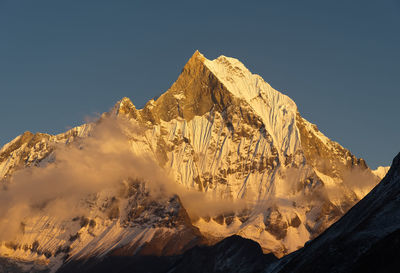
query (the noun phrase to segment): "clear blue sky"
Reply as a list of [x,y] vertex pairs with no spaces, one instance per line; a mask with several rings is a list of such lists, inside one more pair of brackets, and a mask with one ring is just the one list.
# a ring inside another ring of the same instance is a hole
[[399,119],[400,97],[400,0],[358,1],[297,1],[133,1],[71,0],[65,1],[45,0],[0,0],[0,146],[24,131],[58,133],[82,123],[85,117],[109,110],[118,99],[129,96],[137,107],[142,107],[147,100],[164,92],[176,79],[187,59],[198,49],[208,58],[213,59],[222,54],[238,58],[254,73],[259,74],[274,87],[294,99],[302,115],[315,124],[329,137],[352,151],[355,155],[365,158],[370,166],[388,165],[400,149],[400,124]]

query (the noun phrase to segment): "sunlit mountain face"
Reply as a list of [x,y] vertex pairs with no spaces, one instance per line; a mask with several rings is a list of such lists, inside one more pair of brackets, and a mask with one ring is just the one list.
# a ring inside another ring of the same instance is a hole
[[[191,265],[212,260],[213,270],[220,272],[259,272],[263,270],[293,270],[292,262],[311,250],[310,262],[319,250],[313,242],[302,251],[286,256],[302,247],[327,229],[368,193],[386,173],[387,169],[370,170],[364,160],[355,156],[348,150],[327,137],[314,125],[301,116],[294,101],[273,88],[258,75],[251,73],[238,59],[222,56],[214,60],[208,60],[197,50],[184,67],[176,82],[156,100],[151,100],[141,109],[137,109],[129,98],[124,98],[95,122],[82,125],[58,135],[25,132],[0,149],[0,179],[3,187],[0,193],[0,269],[7,272],[57,272],[101,272],[110,268],[123,270],[135,267],[136,272],[195,272]],[[342,233],[344,219],[319,238],[325,238],[337,229]],[[348,217],[363,209],[352,209]],[[379,196],[379,185],[373,192]]]

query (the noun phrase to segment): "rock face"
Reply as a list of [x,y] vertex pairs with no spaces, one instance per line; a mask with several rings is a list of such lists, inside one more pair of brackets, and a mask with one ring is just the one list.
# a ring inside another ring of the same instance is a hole
[[[63,262],[55,252],[70,260],[116,253],[142,253],[158,255],[170,255],[179,253],[201,242],[215,242],[234,234],[259,242],[264,251],[281,256],[296,250],[309,240],[317,236],[339,218],[378,182],[378,177],[372,173],[363,160],[357,158],[346,149],[324,136],[315,126],[301,117],[295,103],[288,97],[274,89],[259,76],[251,73],[239,60],[223,56],[211,61],[197,51],[184,67],[176,82],[156,100],[150,100],[143,109],[137,109],[129,98],[124,98],[109,112],[104,114],[98,123],[81,126],[56,136],[25,133],[0,149],[0,177],[5,185],[9,185],[14,175],[25,168],[45,168],[57,163],[57,149],[77,146],[85,150],[84,140],[90,138],[93,131],[107,120],[123,120],[126,127],[135,126],[135,133],[128,129],[123,130],[131,153],[139,158],[149,158],[157,163],[179,188],[176,193],[182,197],[183,204],[171,194],[172,184],[169,194],[155,200],[147,194],[145,181],[131,185],[136,191],[130,195],[115,195],[105,192],[86,198],[85,206],[91,210],[89,219],[78,220],[80,215],[60,223],[44,215],[24,222],[26,232],[19,235],[11,249],[3,242],[0,254],[30,260],[41,259],[55,268]],[[199,191],[207,202],[198,204],[184,194]],[[182,243],[173,245],[177,236],[183,235]]]
[[213,246],[209,247],[196,247],[186,252],[169,268],[168,272],[173,273],[182,273],[186,272],[201,273],[213,272],[240,273],[250,273],[261,272],[267,265],[271,264],[278,259],[272,254],[265,255],[257,243],[248,239],[244,239],[239,236],[235,235],[225,239]]

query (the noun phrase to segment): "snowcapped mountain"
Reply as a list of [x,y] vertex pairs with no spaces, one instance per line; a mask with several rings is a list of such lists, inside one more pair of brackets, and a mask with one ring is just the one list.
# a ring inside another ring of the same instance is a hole
[[[325,230],[374,187],[382,174],[372,172],[363,160],[357,158],[347,150],[321,133],[315,125],[302,118],[293,100],[274,89],[258,75],[253,74],[237,59],[222,56],[212,61],[196,51],[184,67],[176,82],[156,100],[150,100],[143,109],[137,109],[129,98],[124,98],[95,123],[85,124],[59,135],[25,133],[0,149],[0,178],[6,190],[2,192],[7,210],[1,212],[2,220],[0,227],[1,256],[41,262],[33,265],[37,271],[44,266],[54,270],[65,261],[122,253],[131,255],[138,254],[167,255],[179,254],[197,244],[212,243],[235,234],[257,241],[265,252],[271,252],[280,257],[296,250]],[[77,206],[66,215],[54,211],[53,207],[69,207],[71,203]],[[49,189],[45,194],[36,191],[34,182],[41,183]],[[31,213],[20,213],[16,221],[10,211],[20,212],[27,208]],[[5,231],[15,226],[12,237]],[[36,200],[30,200],[30,193],[34,193]]]

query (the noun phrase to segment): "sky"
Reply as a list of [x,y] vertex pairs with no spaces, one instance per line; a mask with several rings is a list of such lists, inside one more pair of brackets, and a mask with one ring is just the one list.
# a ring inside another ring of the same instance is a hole
[[109,110],[120,98],[129,97],[139,109],[149,100],[165,92],[177,78],[185,63],[197,49],[210,60],[222,55],[238,58],[254,73],[259,74],[276,89],[292,98],[296,103],[302,116],[316,125],[327,136],[347,148],[358,157],[364,158],[369,166],[390,165],[393,158],[400,150],[400,130],[398,112],[400,105],[400,0],[328,1],[235,1],[133,1],[73,0],[65,1],[43,0],[0,0],[0,147],[26,130],[55,134],[84,123],[85,119]]

